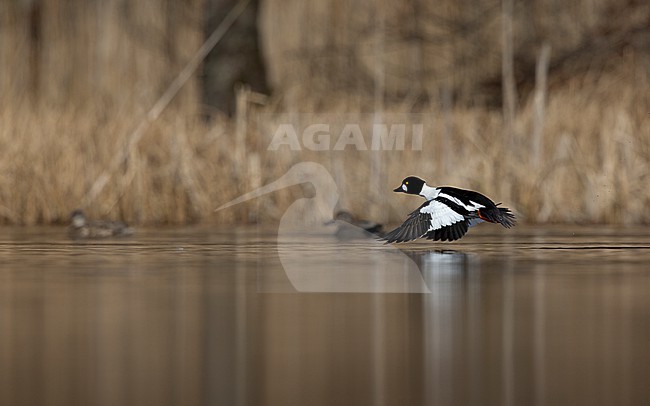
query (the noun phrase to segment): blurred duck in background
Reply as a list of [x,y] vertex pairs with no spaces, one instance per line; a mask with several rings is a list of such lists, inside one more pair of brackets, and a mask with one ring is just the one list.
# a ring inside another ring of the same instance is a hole
[[75,210],[70,214],[71,223],[68,229],[69,236],[73,239],[92,239],[112,237],[130,236],[134,234],[134,229],[119,221],[115,221],[99,220],[89,221],[81,210]]
[[338,226],[335,234],[338,239],[354,239],[378,237],[382,237],[384,234],[381,224],[355,217],[352,213],[344,210],[340,210],[335,213],[334,219],[330,223],[334,223]]

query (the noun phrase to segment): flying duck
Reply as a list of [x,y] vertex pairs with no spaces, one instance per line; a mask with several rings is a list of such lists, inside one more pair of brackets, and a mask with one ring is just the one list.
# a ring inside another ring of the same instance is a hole
[[508,208],[500,207],[487,197],[477,192],[448,186],[438,187],[428,186],[425,181],[417,177],[411,176],[404,179],[401,184],[394,192],[418,195],[427,200],[417,209],[409,214],[408,218],[401,225],[384,236],[384,240],[389,243],[406,242],[421,238],[444,241],[452,241],[460,239],[470,228],[484,221],[499,224],[507,228],[515,226],[515,217]]

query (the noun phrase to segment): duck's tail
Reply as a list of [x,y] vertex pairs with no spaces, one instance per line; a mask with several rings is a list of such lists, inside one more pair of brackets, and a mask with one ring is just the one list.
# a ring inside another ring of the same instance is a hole
[[488,222],[501,224],[503,227],[508,228],[512,227],[516,224],[516,220],[515,216],[510,209],[503,207],[496,207],[491,208],[482,208],[478,210],[478,216],[482,219]]

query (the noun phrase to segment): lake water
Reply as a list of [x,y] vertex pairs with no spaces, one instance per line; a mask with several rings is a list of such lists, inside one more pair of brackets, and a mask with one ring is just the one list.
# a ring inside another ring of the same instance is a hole
[[419,243],[401,246],[402,251],[367,240],[342,241],[323,235],[288,235],[278,238],[274,228],[141,230],[131,239],[78,242],[67,240],[64,228],[4,229],[0,240],[0,405],[556,405],[647,405],[650,398],[650,234],[647,229],[520,227],[509,230],[479,226],[457,244]]

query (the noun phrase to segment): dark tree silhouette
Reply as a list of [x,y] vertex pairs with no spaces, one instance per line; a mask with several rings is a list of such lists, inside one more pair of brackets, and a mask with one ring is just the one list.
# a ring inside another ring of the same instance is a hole
[[[263,93],[268,92],[265,70],[260,51],[258,40],[257,13],[260,0],[251,0],[245,11],[207,57],[204,63],[202,93],[203,103],[228,114],[233,114],[235,106],[235,88],[237,84],[244,84],[249,86],[252,90]],[[206,18],[205,27],[206,37],[210,35],[237,2],[236,0],[206,0]]]

